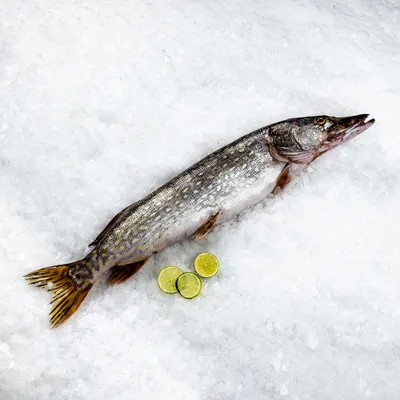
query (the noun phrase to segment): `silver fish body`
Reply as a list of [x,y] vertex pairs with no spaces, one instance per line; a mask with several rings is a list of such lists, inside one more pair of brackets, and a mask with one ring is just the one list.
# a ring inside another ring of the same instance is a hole
[[132,263],[144,259],[176,242],[192,237],[195,231],[214,214],[220,213],[217,223],[221,223],[235,216],[244,209],[261,201],[274,189],[277,177],[285,164],[273,159],[269,153],[266,139],[267,131],[263,128],[247,135],[211,154],[176,177],[138,203],[125,210],[113,228],[97,244],[91,255],[90,262],[99,267],[94,274],[94,279],[116,264]]
[[276,193],[283,189],[308,165],[321,155],[360,134],[374,123],[373,119],[366,121],[368,114],[340,118],[325,116],[318,116],[290,119],[270,125],[248,134],[209,155],[140,201],[128,207],[115,216],[93,243],[94,247],[90,253],[81,260],[68,264],[42,268],[25,275],[28,282],[40,287],[47,287],[53,294],[50,322],[53,327],[59,326],[75,312],[99,277],[106,271],[111,270],[107,284],[121,283],[138,271],[153,254],[179,241],[193,237],[197,239],[203,237],[217,224],[232,218],[244,209],[261,201],[270,193]]

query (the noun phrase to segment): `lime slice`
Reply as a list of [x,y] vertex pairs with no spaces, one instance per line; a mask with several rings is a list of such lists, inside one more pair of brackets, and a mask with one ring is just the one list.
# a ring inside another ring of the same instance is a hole
[[178,291],[184,298],[188,299],[192,299],[200,294],[202,288],[202,284],[200,278],[195,274],[191,272],[187,272],[180,275],[177,280],[176,285]]
[[214,255],[210,253],[205,252],[199,254],[196,258],[194,262],[194,267],[197,273],[202,277],[207,278],[211,277],[216,274],[219,268],[219,263],[218,258]]
[[174,266],[168,266],[163,269],[160,272],[158,276],[158,284],[161,290],[166,293],[170,294],[177,293],[177,288],[176,283],[177,279],[181,274],[182,276],[182,272],[178,267]]

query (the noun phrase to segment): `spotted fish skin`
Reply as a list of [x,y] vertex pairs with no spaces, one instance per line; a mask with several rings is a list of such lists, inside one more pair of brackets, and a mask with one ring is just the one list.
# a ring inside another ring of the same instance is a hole
[[270,125],[248,134],[209,155],[140,201],[126,208],[113,219],[94,242],[94,248],[84,259],[68,264],[42,268],[25,275],[29,283],[53,291],[53,296],[50,320],[52,327],[58,326],[67,320],[78,308],[100,275],[111,269],[108,284],[121,283],[138,271],[153,254],[183,239],[204,237],[215,224],[228,220],[246,208],[259,202],[271,193],[275,194],[286,187],[303,169],[319,156],[355,137],[373,125],[374,119],[366,121],[367,113],[355,116],[340,118],[321,115],[317,116],[290,119]]
[[105,271],[117,264],[125,264],[139,261],[179,241],[192,237],[199,226],[215,213],[221,213],[217,223],[223,222],[231,218],[244,209],[262,200],[273,190],[275,183],[284,163],[274,161],[269,152],[266,139],[267,129],[262,128],[243,137],[209,155],[137,203],[124,210],[113,227],[97,244],[87,260],[92,267],[94,280]]

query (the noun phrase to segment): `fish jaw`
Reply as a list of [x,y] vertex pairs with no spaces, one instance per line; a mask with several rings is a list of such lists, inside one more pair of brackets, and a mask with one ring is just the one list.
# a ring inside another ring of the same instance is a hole
[[337,119],[337,123],[333,124],[327,131],[327,138],[324,144],[326,151],[330,150],[354,138],[372,126],[376,122],[373,118],[368,120],[369,114],[361,114],[359,115],[350,117],[340,118]]
[[324,153],[352,139],[360,134],[374,124],[374,119],[367,120],[369,114],[361,114],[356,116],[346,117],[336,117],[324,115],[291,119],[271,125],[268,129],[268,140],[269,151],[271,155],[275,160],[289,163],[304,164],[308,164]]

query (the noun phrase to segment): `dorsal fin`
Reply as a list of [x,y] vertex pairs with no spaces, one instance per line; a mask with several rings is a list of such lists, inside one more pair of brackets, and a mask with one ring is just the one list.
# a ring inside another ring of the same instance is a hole
[[96,246],[107,234],[111,230],[114,228],[120,219],[126,212],[138,207],[141,203],[141,201],[132,204],[127,207],[114,216],[106,226],[96,238],[93,242],[89,244],[89,248],[91,246]]

